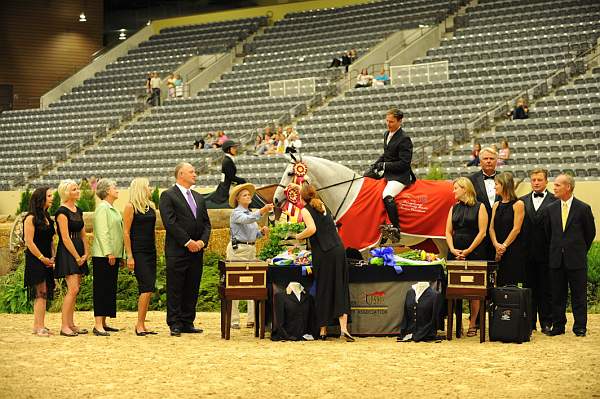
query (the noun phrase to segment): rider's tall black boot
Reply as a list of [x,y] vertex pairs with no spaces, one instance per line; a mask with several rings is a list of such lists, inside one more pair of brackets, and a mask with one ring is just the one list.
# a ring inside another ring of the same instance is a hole
[[399,218],[397,207],[393,196],[386,196],[383,200],[388,217],[392,226],[388,227],[390,233],[390,237],[393,242],[398,242],[401,236]]

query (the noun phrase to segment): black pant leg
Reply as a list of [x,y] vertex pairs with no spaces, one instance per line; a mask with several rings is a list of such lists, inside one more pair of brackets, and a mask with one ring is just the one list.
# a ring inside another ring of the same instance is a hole
[[556,269],[551,269],[552,289],[552,305],[553,329],[564,329],[566,324],[566,313],[567,292],[568,288],[566,275],[564,266],[562,264],[561,267]]
[[584,268],[580,269],[572,270],[567,270],[566,273],[571,293],[571,301],[574,319],[574,323],[573,330],[586,330],[587,322],[587,270]]
[[[539,268],[538,270],[539,263],[533,261],[529,261],[526,266],[525,283],[525,287],[530,288],[532,292],[531,315],[532,328],[536,330],[537,320],[537,316],[539,312],[540,308],[540,300],[539,296],[540,292],[539,287]],[[541,316],[540,318],[540,325],[541,323]]]
[[186,257],[166,256],[166,277],[167,299],[167,323],[171,329],[176,328],[182,328],[182,311],[183,291],[185,279],[186,261]]
[[552,326],[552,284],[550,276],[550,270],[547,263],[538,263],[538,273],[539,277],[538,282],[538,289],[539,293],[538,298],[538,309],[540,324],[542,326]]
[[181,320],[184,326],[192,326],[194,322],[196,314],[196,309],[203,268],[203,252],[192,254],[185,258],[187,263],[185,273],[185,278],[183,286],[183,294],[181,308]]
[[93,271],[93,294],[94,316],[105,316],[113,318],[116,317],[116,295],[117,287],[118,265],[110,266],[107,257],[92,257]]

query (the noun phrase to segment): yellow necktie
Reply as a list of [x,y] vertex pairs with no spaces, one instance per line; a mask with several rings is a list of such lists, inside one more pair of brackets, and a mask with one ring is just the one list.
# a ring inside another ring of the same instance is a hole
[[565,202],[563,202],[562,207],[562,223],[563,231],[565,231],[566,224],[568,215],[568,204]]

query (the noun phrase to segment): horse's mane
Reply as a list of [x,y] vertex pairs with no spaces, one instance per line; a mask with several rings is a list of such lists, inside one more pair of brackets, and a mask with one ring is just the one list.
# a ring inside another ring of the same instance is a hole
[[313,161],[313,162],[325,164],[325,166],[332,168],[341,168],[345,169],[346,172],[350,173],[354,173],[351,169],[337,162],[333,161],[327,159],[314,156],[309,156],[307,155],[302,157],[300,160],[304,160]]

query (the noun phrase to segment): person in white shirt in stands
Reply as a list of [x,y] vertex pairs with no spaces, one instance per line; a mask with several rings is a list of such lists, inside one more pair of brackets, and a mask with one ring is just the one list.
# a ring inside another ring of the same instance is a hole
[[153,75],[152,79],[150,81],[150,85],[152,90],[151,103],[154,106],[158,105],[159,107],[161,104],[161,91],[160,86],[162,82],[162,81],[159,76],[159,74],[155,72]]
[[285,141],[285,153],[297,153],[301,149],[302,143],[297,132],[293,130],[292,126],[288,126],[286,130],[287,130],[287,137]]
[[357,77],[357,82],[355,86],[355,88],[361,88],[368,87],[372,86],[373,76],[368,74],[368,72],[366,68],[362,68],[361,72]]

